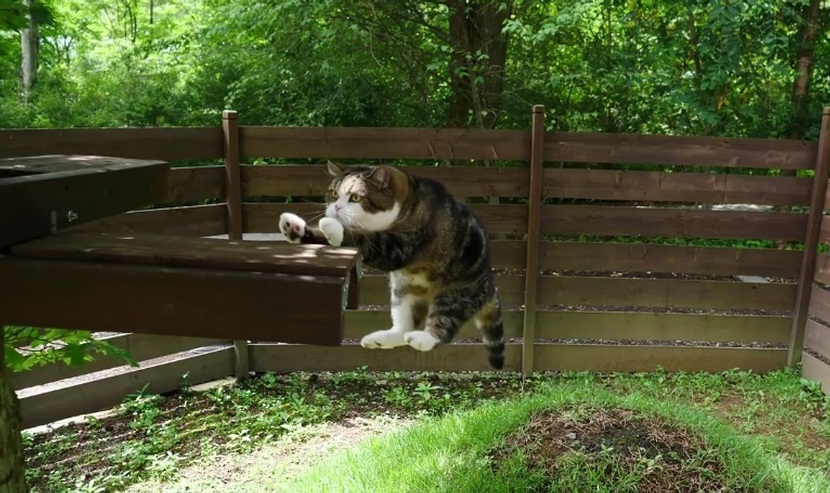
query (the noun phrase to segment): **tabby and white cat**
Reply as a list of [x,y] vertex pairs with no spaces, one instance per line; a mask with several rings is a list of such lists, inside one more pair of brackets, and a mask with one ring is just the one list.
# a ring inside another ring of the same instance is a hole
[[[451,342],[463,324],[472,319],[481,331],[491,367],[502,369],[504,364],[504,339],[500,301],[491,268],[489,237],[483,224],[466,205],[455,199],[438,181],[409,174],[393,166],[338,166],[332,163],[327,167],[332,179],[327,193],[325,217],[320,220],[317,227],[307,225],[303,219],[289,212],[280,216],[280,230],[290,242],[354,246],[360,250],[364,264],[390,274],[392,328],[369,333],[360,341],[364,348],[391,348],[408,344],[417,350],[429,351],[439,344]],[[424,321],[424,330],[417,330]]]

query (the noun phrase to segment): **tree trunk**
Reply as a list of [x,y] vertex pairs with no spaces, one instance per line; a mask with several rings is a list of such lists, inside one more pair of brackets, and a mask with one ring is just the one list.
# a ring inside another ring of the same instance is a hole
[[505,22],[511,14],[513,3],[490,0],[449,0],[447,3],[450,9],[449,28],[450,54],[450,87],[451,91],[447,126],[452,127],[469,127],[469,117],[472,112],[472,123],[478,128],[494,128],[501,108],[508,43],[508,36],[502,32]]
[[789,132],[790,138],[801,139],[804,135],[805,129],[810,119],[808,112],[809,92],[812,74],[815,46],[819,28],[821,0],[811,0],[810,4],[805,7],[804,22],[799,30],[798,40],[799,44],[795,62],[796,78],[793,85],[792,96],[792,113]]
[[9,378],[5,363],[4,343],[4,329],[0,324],[0,452],[0,493],[27,493],[28,489],[25,478],[25,471],[22,440],[21,435],[21,419],[18,400]]
[[29,13],[28,16],[28,26],[21,31],[21,40],[22,56],[21,71],[23,96],[24,102],[29,102],[31,93],[36,81],[36,76],[38,65],[38,51],[39,35],[37,22],[31,14],[32,9],[37,0],[24,0],[24,4]]

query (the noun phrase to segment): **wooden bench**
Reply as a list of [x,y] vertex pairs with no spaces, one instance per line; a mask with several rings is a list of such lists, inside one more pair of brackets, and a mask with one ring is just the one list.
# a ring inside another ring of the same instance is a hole
[[357,249],[312,245],[144,234],[109,234],[72,227],[166,199],[169,166],[164,162],[88,156],[40,156],[0,160],[0,280],[0,320],[4,324],[99,331],[133,332],[243,340],[336,345],[342,341],[344,308],[356,307],[361,261]]

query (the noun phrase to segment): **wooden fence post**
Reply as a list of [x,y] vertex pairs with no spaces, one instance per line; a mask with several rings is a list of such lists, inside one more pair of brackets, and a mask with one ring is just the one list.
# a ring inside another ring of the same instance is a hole
[[[226,183],[227,228],[229,240],[241,240],[243,236],[243,223],[241,197],[242,193],[240,163],[238,113],[232,110],[225,110],[223,114],[222,126],[223,130],[224,156]],[[235,360],[235,375],[237,379],[245,379],[248,375],[250,370],[248,340],[234,340]]]
[[532,374],[534,370],[535,333],[536,315],[538,271],[538,263],[540,236],[543,181],[544,141],[544,126],[545,114],[543,105],[535,105],[533,109],[531,154],[529,178],[527,250],[525,281],[524,314],[522,356],[522,372],[525,377]]
[[828,181],[828,168],[830,168],[830,107],[824,108],[818,145],[812,193],[800,269],[788,351],[787,365],[791,367],[800,362],[804,345],[805,329],[815,270],[817,253]]

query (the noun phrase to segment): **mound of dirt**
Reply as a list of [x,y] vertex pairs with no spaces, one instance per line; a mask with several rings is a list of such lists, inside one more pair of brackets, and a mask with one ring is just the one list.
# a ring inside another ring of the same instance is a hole
[[[723,466],[705,445],[702,439],[692,432],[654,417],[639,416],[630,410],[613,408],[609,409],[577,410],[569,409],[547,410],[533,414],[526,427],[509,435],[504,445],[490,453],[491,462],[496,470],[510,457],[518,452],[530,470],[543,472],[551,479],[564,472],[561,468],[567,467],[570,475],[576,462],[588,465],[595,471],[597,467],[611,480],[622,476],[637,477],[637,491],[652,492],[703,491],[725,491],[721,481]],[[546,485],[541,491],[548,491]]]

